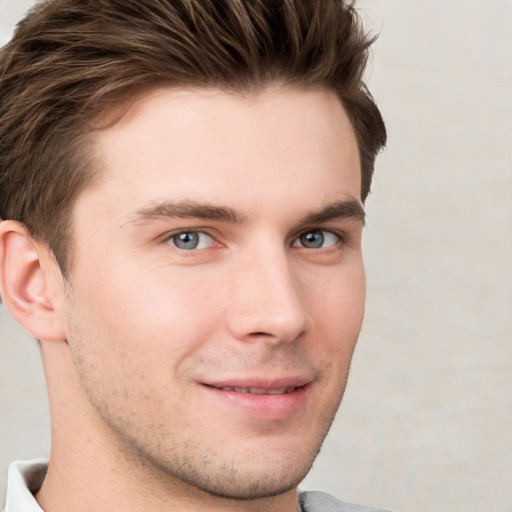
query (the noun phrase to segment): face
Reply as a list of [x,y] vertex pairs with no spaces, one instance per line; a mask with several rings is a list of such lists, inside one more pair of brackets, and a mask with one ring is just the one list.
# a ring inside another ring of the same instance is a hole
[[160,90],[136,103],[116,125],[99,133],[95,142],[102,164],[103,180],[82,193],[73,210],[74,245],[69,286],[63,316],[69,346],[82,392],[96,415],[96,425],[129,454],[144,461],[145,468],[185,485],[225,497],[248,498],[269,496],[294,488],[309,470],[339,406],[363,315],[364,275],[361,253],[362,207],[360,201],[360,166],[355,138],[346,114],[333,92],[281,89],[243,98],[216,90],[196,91]]

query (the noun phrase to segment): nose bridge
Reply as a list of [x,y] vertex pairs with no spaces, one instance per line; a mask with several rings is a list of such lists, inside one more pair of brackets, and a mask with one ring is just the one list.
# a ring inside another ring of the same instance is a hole
[[229,327],[235,338],[246,340],[256,337],[264,337],[276,343],[292,341],[308,328],[311,321],[306,308],[301,284],[286,247],[282,243],[264,243],[254,247],[241,257],[231,282],[231,307],[228,315]]

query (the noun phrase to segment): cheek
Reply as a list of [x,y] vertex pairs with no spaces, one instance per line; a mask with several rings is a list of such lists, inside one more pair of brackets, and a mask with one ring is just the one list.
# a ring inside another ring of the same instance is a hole
[[312,297],[310,305],[316,331],[314,337],[319,357],[328,358],[326,363],[336,365],[339,371],[347,371],[353,351],[359,335],[364,315],[365,295],[365,282],[364,267],[360,264],[339,272],[327,280],[323,284]]
[[364,269],[362,262],[346,268],[338,269],[322,277],[321,286],[310,284],[309,288],[309,303],[316,317],[328,328],[344,331],[348,334],[355,331],[359,331],[364,312],[366,286]]
[[105,272],[103,278],[89,279],[85,275],[79,280],[77,275],[73,285],[73,304],[70,316],[70,330],[75,332],[70,341],[72,351],[79,351],[88,362],[88,367],[94,366],[107,374],[119,374],[129,372],[142,379],[148,372],[155,371],[151,380],[158,380],[160,384],[195,350],[207,341],[219,327],[220,317],[219,310],[221,306],[218,300],[214,300],[215,292],[208,286],[204,286],[209,280],[185,279],[180,275],[171,276],[160,273],[155,276],[142,272]]

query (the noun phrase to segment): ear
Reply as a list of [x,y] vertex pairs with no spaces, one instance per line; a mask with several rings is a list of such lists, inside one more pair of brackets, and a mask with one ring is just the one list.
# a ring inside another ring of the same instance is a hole
[[[5,220],[0,223],[0,294],[7,308],[17,322],[36,338],[42,341],[65,341],[65,335],[56,306],[59,294],[55,287],[48,286],[51,279],[53,283],[60,272],[48,249],[33,239],[23,225],[15,221]],[[59,278],[63,284],[63,280],[61,276]]]

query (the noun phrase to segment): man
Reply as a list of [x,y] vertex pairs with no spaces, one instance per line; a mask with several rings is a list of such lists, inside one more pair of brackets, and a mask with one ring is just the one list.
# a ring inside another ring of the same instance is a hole
[[360,239],[375,157],[386,141],[384,123],[361,79],[369,44],[353,8],[337,0],[218,0],[102,0],[54,0],[39,4],[20,25],[0,59],[0,234],[1,296],[14,318],[40,341],[49,397],[52,426],[51,462],[14,463],[10,469],[6,511],[165,510],[268,511],[369,510],[342,503],[322,493],[297,493],[297,486],[312,465],[341,401],[363,314],[365,282]]

